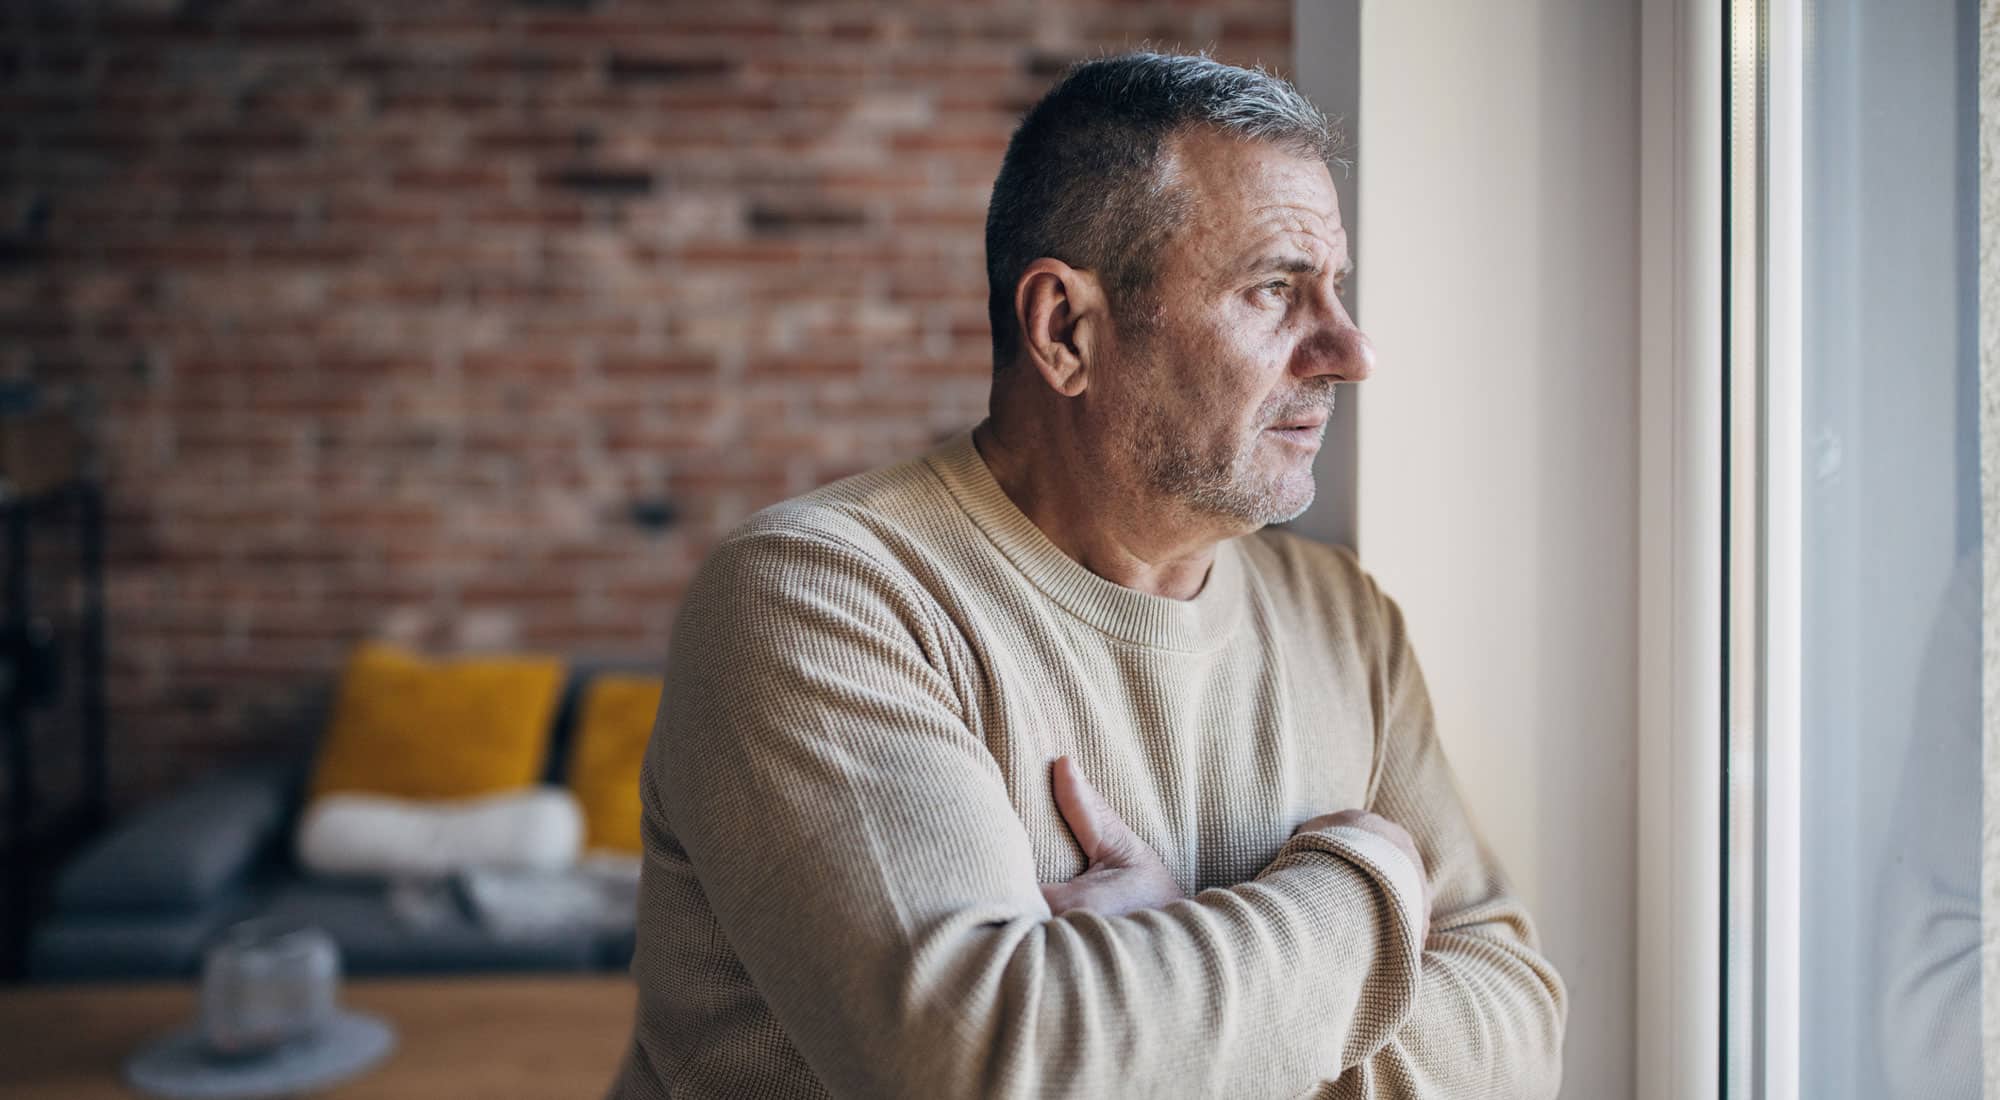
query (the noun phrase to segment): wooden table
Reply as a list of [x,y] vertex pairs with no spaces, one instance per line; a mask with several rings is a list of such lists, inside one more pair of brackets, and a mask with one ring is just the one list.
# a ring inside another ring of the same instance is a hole
[[[627,975],[496,978],[350,979],[343,984],[342,1005],[390,1020],[397,1033],[397,1049],[378,1066],[321,1095],[342,1100],[451,1100],[462,1097],[599,1098],[608,1087],[630,1040],[637,990]],[[84,985],[0,988],[0,1097],[39,1100],[127,1100],[138,1095],[122,1082],[124,1058],[145,1041],[197,1019],[197,994],[193,984]]]

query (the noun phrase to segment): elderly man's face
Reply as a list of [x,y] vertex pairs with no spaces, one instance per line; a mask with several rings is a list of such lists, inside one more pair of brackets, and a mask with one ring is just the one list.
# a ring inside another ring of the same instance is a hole
[[1193,201],[1188,223],[1163,247],[1154,283],[1142,301],[1126,303],[1115,314],[1115,342],[1109,351],[1107,431],[1124,462],[1134,466],[1152,490],[1207,513],[1255,527],[1296,517],[1313,499],[1312,463],[1333,406],[1336,382],[1362,380],[1372,369],[1372,349],[1335,296],[1350,261],[1334,188],[1326,166],[1279,146],[1203,133],[1179,140],[1175,166]]

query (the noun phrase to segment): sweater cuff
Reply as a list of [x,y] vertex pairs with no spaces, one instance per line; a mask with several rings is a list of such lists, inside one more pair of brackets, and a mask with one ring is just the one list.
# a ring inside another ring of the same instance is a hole
[[1415,956],[1420,957],[1424,946],[1420,938],[1426,925],[1424,881],[1420,869],[1396,844],[1366,829],[1349,825],[1324,827],[1313,832],[1331,842],[1327,847],[1357,865],[1391,895],[1402,918],[1404,934]]

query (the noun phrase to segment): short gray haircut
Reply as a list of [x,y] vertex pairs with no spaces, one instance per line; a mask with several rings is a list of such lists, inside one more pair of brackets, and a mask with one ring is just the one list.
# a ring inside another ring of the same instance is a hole
[[1170,180],[1164,153],[1170,139],[1201,126],[1242,138],[1276,143],[1309,158],[1332,164],[1341,151],[1339,135],[1326,117],[1290,83],[1263,70],[1229,66],[1201,54],[1181,55],[1141,52],[1077,63],[1024,117],[1011,139],[992,192],[986,226],[987,272],[995,370],[1005,369],[1019,353],[1014,305],[1015,285],[1030,262],[1045,256],[1098,273],[1118,306],[1150,288],[1160,247],[1188,214],[1188,197]]

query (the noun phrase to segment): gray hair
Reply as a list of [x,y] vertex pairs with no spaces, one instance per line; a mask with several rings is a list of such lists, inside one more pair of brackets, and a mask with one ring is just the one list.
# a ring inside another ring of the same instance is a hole
[[1160,247],[1188,214],[1188,196],[1173,184],[1163,153],[1169,140],[1187,129],[1205,127],[1246,139],[1279,143],[1307,157],[1331,163],[1340,151],[1340,138],[1328,119],[1290,83],[1263,70],[1229,66],[1203,55],[1132,53],[1077,63],[1025,116],[1011,139],[992,192],[986,226],[989,309],[996,372],[1011,364],[1017,353],[1014,286],[1030,262],[1045,256],[1100,274],[1114,300],[1139,295],[1150,287]]

